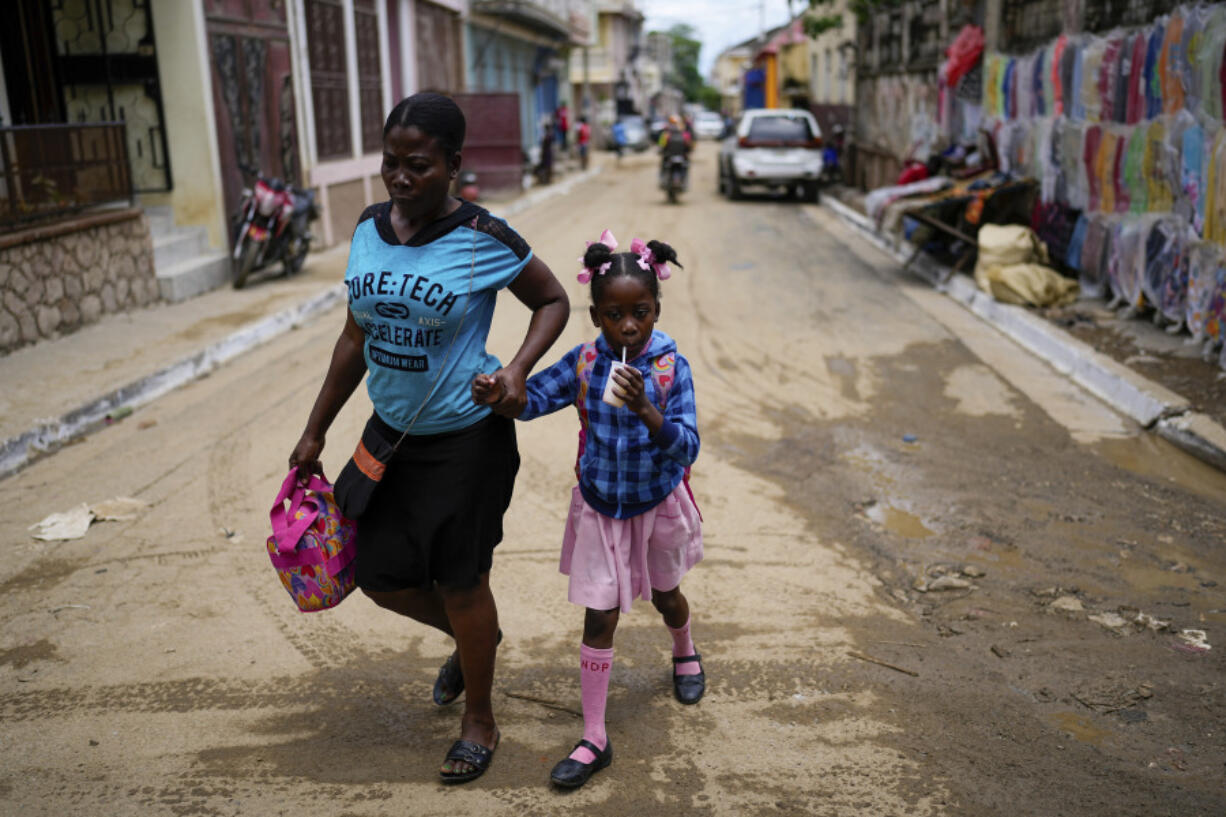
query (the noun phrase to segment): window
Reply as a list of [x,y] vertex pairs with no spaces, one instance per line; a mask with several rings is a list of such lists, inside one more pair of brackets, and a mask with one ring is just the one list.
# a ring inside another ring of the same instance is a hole
[[352,155],[349,102],[343,15],[344,11],[340,0],[305,0],[310,77],[318,159],[345,157]]
[[377,12],[374,0],[354,0],[354,22],[358,69],[358,87],[360,115],[361,141],[363,152],[380,152],[382,145],[382,128],[385,116],[382,92],[382,80],[380,60],[380,43]]

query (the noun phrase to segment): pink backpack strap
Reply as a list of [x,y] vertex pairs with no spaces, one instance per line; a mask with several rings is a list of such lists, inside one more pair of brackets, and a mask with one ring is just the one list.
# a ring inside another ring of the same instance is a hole
[[598,355],[594,341],[588,341],[581,345],[576,363],[577,389],[575,403],[580,419],[580,429],[578,433],[578,448],[575,466],[576,480],[580,477],[580,461],[586,445],[586,432],[588,425],[588,414],[586,404],[586,397],[589,389],[593,368]]

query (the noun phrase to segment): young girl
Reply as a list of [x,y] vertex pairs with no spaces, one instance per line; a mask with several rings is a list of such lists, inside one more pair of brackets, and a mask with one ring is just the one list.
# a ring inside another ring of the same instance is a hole
[[[591,318],[601,335],[567,352],[559,362],[528,379],[527,404],[519,419],[529,420],[575,404],[581,416],[580,455],[560,563],[561,572],[569,576],[569,601],[587,607],[580,656],[584,735],[569,756],[554,767],[550,779],[567,789],[580,786],[612,760],[612,747],[605,730],[604,717],[613,652],[613,638],[620,612],[629,612],[634,598],[650,598],[673,636],[673,692],[682,704],[696,704],[705,692],[704,668],[691,640],[689,603],[679,588],[681,577],[702,558],[701,519],[686,480],[699,449],[691,368],[670,337],[653,328],[660,314],[659,280],[669,277],[668,263],[680,265],[672,248],[661,242],[633,241],[630,253],[614,253],[618,243],[607,229],[585,252],[579,283],[591,283]],[[500,396],[494,377],[481,374],[473,382],[474,401],[489,403]]]

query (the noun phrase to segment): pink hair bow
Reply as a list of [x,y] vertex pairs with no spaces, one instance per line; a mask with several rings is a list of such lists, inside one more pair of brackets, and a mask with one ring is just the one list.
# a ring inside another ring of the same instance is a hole
[[631,245],[631,252],[638,255],[638,265],[643,271],[653,270],[660,280],[667,280],[671,274],[666,261],[657,261],[653,252],[642,239],[634,238]]
[[[591,278],[594,273],[603,275],[611,268],[612,262],[611,260],[604,263],[597,269],[589,268],[585,266],[583,271],[577,275],[577,279],[579,283],[586,284],[590,282]],[[586,241],[586,246],[590,247],[594,243],[601,243],[608,247],[610,251],[614,251],[618,248],[618,243],[609,229],[605,229],[597,242]],[[583,265],[583,256],[578,259]]]

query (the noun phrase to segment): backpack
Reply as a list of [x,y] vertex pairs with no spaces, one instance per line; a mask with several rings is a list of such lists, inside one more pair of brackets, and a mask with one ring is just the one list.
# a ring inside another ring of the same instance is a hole
[[[587,341],[580,348],[576,363],[576,374],[578,385],[575,403],[580,419],[580,429],[578,433],[578,448],[575,465],[576,481],[580,478],[580,466],[581,458],[586,446],[587,429],[589,422],[586,400],[593,368],[598,356],[595,341]],[[657,408],[663,413],[667,403],[668,393],[675,380],[675,352],[670,352],[656,359],[651,366],[650,376],[656,387],[659,398]],[[690,467],[686,466],[683,479],[687,492],[698,509],[689,483],[690,475]]]

